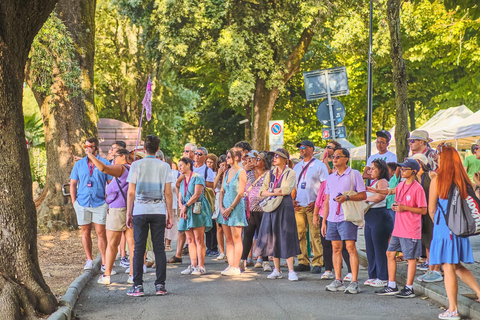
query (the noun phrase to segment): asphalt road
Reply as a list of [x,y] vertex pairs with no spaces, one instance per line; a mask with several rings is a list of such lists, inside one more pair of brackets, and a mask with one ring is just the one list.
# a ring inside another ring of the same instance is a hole
[[[307,272],[299,273],[300,282],[291,282],[286,279],[270,280],[266,278],[269,273],[263,273],[261,269],[251,269],[236,277],[221,276],[220,271],[227,267],[225,262],[206,259],[207,274],[203,276],[187,276],[179,274],[187,265],[168,266],[166,287],[168,291],[167,296],[155,296],[154,287],[154,269],[149,269],[144,282],[146,297],[127,297],[126,292],[130,286],[126,284],[127,276],[120,267],[114,267],[119,274],[112,276],[112,284],[108,286],[96,284],[97,277],[93,277],[81,294],[74,311],[78,319],[185,319],[321,319],[437,319],[438,314],[442,312],[439,306],[429,300],[418,297],[411,299],[401,299],[393,297],[380,297],[373,294],[374,288],[362,286],[367,276],[366,268],[360,267],[361,294],[351,295],[338,292],[326,292],[325,287],[330,281],[320,280],[320,275],[314,275]],[[184,256],[184,262],[188,263],[188,258]]]

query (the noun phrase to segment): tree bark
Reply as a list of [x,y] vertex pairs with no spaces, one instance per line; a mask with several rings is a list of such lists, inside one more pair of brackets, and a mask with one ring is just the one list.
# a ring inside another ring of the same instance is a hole
[[20,6],[17,0],[1,0],[0,5],[0,135],[0,151],[2,155],[0,161],[0,250],[1,254],[0,265],[0,319],[35,319],[37,313],[49,314],[55,310],[56,299],[44,281],[38,264],[36,216],[31,187],[32,183],[28,153],[25,141],[22,98],[25,65],[33,39],[55,6],[56,0],[24,0]]
[[[75,155],[83,155],[83,144],[88,137],[96,136],[97,130],[96,126],[97,118],[94,102],[93,80],[94,70],[95,32],[95,0],[59,0],[56,10],[57,14],[65,25],[70,34],[75,45],[74,56],[81,70],[81,93],[75,92],[65,84],[62,71],[58,66],[53,67],[54,81],[50,89],[50,94],[46,95],[35,90],[33,84],[35,80],[30,78],[27,73],[27,81],[34,92],[35,97],[40,107],[44,125],[47,162],[46,196],[38,209],[38,220],[39,226],[54,229],[70,226],[77,227],[76,215],[69,197],[63,195],[62,190],[63,184],[68,183]],[[55,57],[55,51],[53,55],[58,61],[61,57]]]
[[409,105],[408,111],[409,115],[410,123],[410,131],[414,131],[416,128],[415,110],[415,103],[413,100]]
[[390,54],[392,62],[393,72],[393,78],[395,93],[396,115],[396,125],[395,134],[397,158],[400,159],[404,159],[409,154],[409,146],[407,140],[409,136],[408,119],[407,81],[407,75],[405,63],[403,57],[403,53],[401,41],[400,16],[401,0],[387,0],[387,17],[389,28],[391,41],[390,42]]

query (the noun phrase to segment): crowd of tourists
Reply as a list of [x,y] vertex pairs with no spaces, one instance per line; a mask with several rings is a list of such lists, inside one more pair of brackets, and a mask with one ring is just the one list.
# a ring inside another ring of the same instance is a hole
[[[363,228],[368,262],[368,278],[361,284],[377,288],[374,294],[402,298],[415,298],[413,285],[417,268],[426,272],[415,280],[426,282],[444,281],[449,301],[449,308],[439,315],[439,319],[460,319],[457,308],[458,275],[480,298],[480,287],[470,271],[461,263],[474,263],[469,238],[455,235],[447,215],[456,190],[462,199],[468,198],[480,183],[480,152],[476,143],[472,148],[473,155],[462,162],[459,154],[454,147],[441,143],[435,150],[429,147],[431,140],[425,130],[412,131],[409,140],[411,156],[398,162],[396,155],[388,150],[391,137],[387,130],[376,132],[376,146],[379,152],[369,157],[363,173],[350,167],[350,152],[335,141],[328,141],[325,151],[319,152],[312,142],[307,140],[297,143],[299,159],[292,158],[288,150],[281,148],[271,151],[254,151],[248,142],[241,141],[223,155],[209,154],[207,149],[191,143],[185,145],[181,159],[176,163],[159,149],[160,139],[151,135],[147,136],[142,147],[129,152],[123,140],[113,143],[106,159],[99,156],[99,141],[92,137],[85,142],[85,157],[76,162],[71,174],[70,194],[82,233],[82,242],[87,259],[85,269],[93,268],[91,230],[95,227],[102,264],[98,283],[110,285],[117,253],[129,276],[127,282],[133,285],[128,291],[129,296],[144,296],[143,276],[149,263],[156,268],[155,289],[157,295],[167,294],[165,286],[167,263],[179,264],[183,262],[182,255],[188,252],[190,262],[181,275],[203,275],[208,273],[205,263],[206,255],[228,262],[221,274],[225,276],[240,276],[249,266],[268,272],[267,279],[280,279],[284,277],[282,268],[288,269],[287,280],[298,281],[300,272],[311,272],[331,282],[324,288],[328,291],[356,294],[362,290],[358,277],[359,261],[356,244],[359,227]],[[406,261],[408,265],[406,285],[400,290],[395,279],[398,261]],[[173,240],[177,243],[173,257],[167,261],[165,252],[173,251]]]

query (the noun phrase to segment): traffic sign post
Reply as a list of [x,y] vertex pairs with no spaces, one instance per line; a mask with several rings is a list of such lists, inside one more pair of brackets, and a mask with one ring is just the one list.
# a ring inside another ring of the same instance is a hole
[[335,135],[336,138],[346,138],[346,127],[344,126],[337,126],[333,131],[333,133],[331,128],[326,128],[322,129],[322,138],[325,139],[330,139]]
[[282,120],[272,120],[274,121],[269,121],[269,139],[270,151],[273,151],[279,148],[282,148],[284,143],[284,121]]

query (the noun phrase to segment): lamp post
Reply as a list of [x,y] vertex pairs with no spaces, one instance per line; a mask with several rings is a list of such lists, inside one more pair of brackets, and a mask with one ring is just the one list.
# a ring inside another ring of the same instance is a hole
[[372,102],[373,88],[372,65],[372,31],[373,9],[373,0],[370,0],[370,6],[369,29],[369,40],[368,63],[368,78],[367,101],[367,125],[366,148],[366,162],[371,153],[372,128],[372,115],[373,111]]

